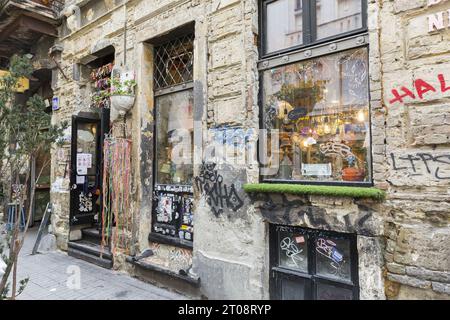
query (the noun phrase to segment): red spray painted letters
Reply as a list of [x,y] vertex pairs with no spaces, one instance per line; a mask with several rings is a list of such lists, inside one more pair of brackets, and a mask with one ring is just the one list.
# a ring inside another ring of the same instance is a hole
[[[414,81],[414,87],[413,91],[403,86],[399,89],[393,89],[392,94],[394,98],[389,101],[390,104],[400,103],[404,103],[404,99],[408,97],[412,99],[423,99],[427,93],[436,92],[439,90],[443,93],[450,91],[450,86],[447,86],[446,80],[443,74],[439,74],[437,77],[440,84],[440,88],[436,88],[431,84],[422,79],[418,79]],[[417,94],[417,95],[414,94],[414,90]]]

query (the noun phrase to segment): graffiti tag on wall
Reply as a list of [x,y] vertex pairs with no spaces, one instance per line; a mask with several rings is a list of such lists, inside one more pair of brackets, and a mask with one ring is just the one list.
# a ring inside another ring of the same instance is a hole
[[[426,173],[430,175],[439,180],[450,180],[450,158],[450,154],[434,155],[430,153],[424,153],[418,152],[418,153],[402,155],[397,155],[391,153],[390,158],[391,156],[393,170],[398,171],[407,171],[412,173],[412,175],[423,175],[423,171],[421,171],[419,166],[424,166]],[[443,173],[444,170],[448,172],[448,174]]]
[[346,262],[342,253],[339,252],[337,248],[337,244],[330,240],[329,239],[319,238],[317,241],[316,251],[327,259],[329,260],[331,268],[333,269],[333,274],[341,276],[343,273],[343,267]]
[[324,208],[312,205],[310,201],[306,199],[297,199],[289,200],[286,194],[277,195],[264,193],[250,194],[250,196],[257,209],[261,210],[261,214],[265,220],[273,224],[284,225],[296,225],[315,229],[336,230],[351,233],[356,233],[367,236],[372,236],[377,234],[374,221],[376,218],[372,209],[362,204],[358,204],[359,209],[357,214],[349,212],[345,215],[339,218],[335,215],[330,213]]
[[428,82],[422,79],[418,79],[414,81],[414,88],[410,89],[404,86],[398,89],[393,89],[392,92],[393,98],[388,102],[391,104],[400,103],[404,103],[404,98],[410,98],[414,100],[420,99],[420,100],[424,99],[425,95],[429,93],[435,93],[439,91],[442,93],[445,93],[450,90],[450,86],[448,86],[445,79],[443,74],[438,74],[437,78],[439,82],[439,86],[434,86]]
[[223,176],[218,173],[215,163],[203,163],[200,172],[199,176],[195,178],[195,186],[199,192],[205,195],[208,204],[211,208],[215,216],[217,217],[222,214],[224,209],[228,208],[235,212],[243,206],[243,200],[239,197],[234,184],[228,185],[223,182]]
[[280,243],[280,246],[281,250],[285,253],[287,257],[291,259],[292,263],[297,267],[299,266],[297,262],[298,261],[303,263],[304,259],[301,255],[303,251],[303,249],[298,248],[294,241],[289,237],[285,237]]

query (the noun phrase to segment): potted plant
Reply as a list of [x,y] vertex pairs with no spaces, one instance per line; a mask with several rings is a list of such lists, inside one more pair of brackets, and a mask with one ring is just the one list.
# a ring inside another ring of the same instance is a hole
[[351,155],[346,158],[348,165],[348,167],[344,168],[342,171],[342,179],[345,181],[363,181],[365,176],[365,172],[364,169],[359,169],[357,165],[357,160],[356,156],[352,155]]
[[134,104],[135,99],[134,88],[136,85],[136,80],[128,80],[122,81],[116,78],[110,79],[111,90],[109,96],[110,96],[111,108],[118,112],[120,115],[124,115],[124,114],[131,109]]

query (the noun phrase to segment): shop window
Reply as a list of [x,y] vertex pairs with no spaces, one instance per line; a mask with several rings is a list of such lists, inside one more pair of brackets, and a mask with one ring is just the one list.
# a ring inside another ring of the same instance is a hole
[[356,243],[356,235],[346,234],[293,227],[277,226],[271,225],[270,238],[271,244],[270,249],[271,271],[270,286],[271,298],[281,300],[355,300],[359,298],[358,277],[358,261]]
[[[371,160],[368,48],[365,39],[366,21],[367,2],[359,0],[334,0],[325,2],[320,0],[270,0],[261,2],[262,48],[261,55],[264,60],[259,63],[261,86],[261,115],[263,127],[269,135],[264,151],[260,153],[262,166],[262,179],[267,182],[330,183],[372,185]],[[336,45],[336,40],[345,45]],[[299,52],[302,47],[305,51]]]
[[263,51],[263,55],[278,53],[286,50],[290,48],[297,48],[306,46],[332,38],[341,37],[362,31],[366,28],[366,11],[367,1],[361,0],[267,0],[263,0],[261,9],[262,11]]
[[265,26],[266,36],[265,43],[267,52],[272,52],[303,44],[303,29],[302,8],[300,1],[292,0],[280,0],[278,1],[272,1],[266,4],[266,22]]
[[158,184],[188,185],[192,185],[193,171],[193,143],[193,100],[192,89],[166,95],[156,98],[156,104],[157,134],[156,132],[157,142],[156,146],[157,152],[157,163],[156,180]]
[[193,192],[192,188],[193,172],[193,44],[193,34],[179,36],[154,46],[154,82],[155,104],[155,159],[154,163],[155,193],[153,204],[153,221],[151,239],[155,241],[169,242],[186,246],[192,246],[193,236]]
[[334,36],[339,34],[343,34],[363,28],[362,21],[362,0],[317,0],[316,3],[316,30],[317,40],[318,40]]
[[271,132],[278,132],[279,136],[278,149],[269,144],[268,149],[272,151],[271,157],[279,163],[278,171],[264,179],[299,181],[346,182],[370,182],[370,139],[368,69],[368,51],[365,47],[279,67],[262,72],[263,86],[262,96],[264,125]]

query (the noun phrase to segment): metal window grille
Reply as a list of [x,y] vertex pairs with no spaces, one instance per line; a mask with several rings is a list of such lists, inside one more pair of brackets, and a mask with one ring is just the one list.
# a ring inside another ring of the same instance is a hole
[[190,34],[177,38],[166,43],[155,47],[154,70],[154,89],[157,90],[188,82],[193,80],[193,45],[194,35]]
[[64,5],[65,1],[63,0],[51,0],[50,2],[49,0],[52,9],[55,13],[59,15],[59,13],[61,13],[64,8]]

